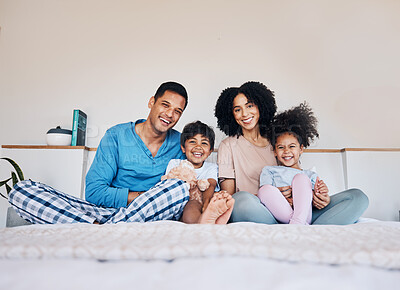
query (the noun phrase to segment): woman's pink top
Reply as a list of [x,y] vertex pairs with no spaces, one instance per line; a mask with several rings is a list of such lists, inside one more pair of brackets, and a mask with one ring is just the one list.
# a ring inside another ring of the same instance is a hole
[[238,138],[235,136],[231,136],[223,140],[219,146],[218,151],[218,161],[219,179],[232,178],[236,180],[236,192],[241,191],[246,191],[253,194],[257,194],[259,187],[259,180],[261,172],[264,166],[270,166],[277,165],[271,144],[265,147],[258,147],[251,143],[242,136]]

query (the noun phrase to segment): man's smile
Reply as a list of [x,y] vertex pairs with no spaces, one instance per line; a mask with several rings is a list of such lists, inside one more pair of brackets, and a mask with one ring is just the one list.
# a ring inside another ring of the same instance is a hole
[[173,122],[165,118],[161,117],[158,118],[163,122],[161,123],[165,123],[167,125],[171,124]]

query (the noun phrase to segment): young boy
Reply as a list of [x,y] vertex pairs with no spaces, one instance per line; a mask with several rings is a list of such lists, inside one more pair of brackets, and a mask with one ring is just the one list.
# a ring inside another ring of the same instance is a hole
[[[206,179],[210,184],[209,188],[202,193],[202,203],[197,200],[189,200],[184,209],[181,220],[186,223],[201,223],[226,224],[229,218],[233,208],[234,200],[231,195],[225,192],[219,192],[219,186],[217,182],[218,174],[218,168],[217,164],[205,161],[213,151],[215,138],[215,134],[212,128],[199,121],[187,124],[184,128],[181,134],[181,138],[180,142],[183,153],[185,153],[187,159],[194,167],[197,180]],[[178,159],[171,159],[166,170],[166,175],[172,169],[178,166],[182,160]]]

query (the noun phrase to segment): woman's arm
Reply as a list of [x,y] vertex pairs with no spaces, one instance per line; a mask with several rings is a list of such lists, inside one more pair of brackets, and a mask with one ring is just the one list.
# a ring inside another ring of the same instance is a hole
[[220,186],[220,190],[223,190],[227,192],[232,195],[236,192],[236,184],[235,179],[236,175],[235,170],[233,159],[233,154],[232,149],[227,141],[229,139],[224,139],[220,144],[218,150],[217,160],[218,166],[218,174]]
[[229,194],[233,195],[236,191],[236,186],[235,179],[231,178],[224,179],[220,184],[221,190],[221,191],[224,190],[228,192]]

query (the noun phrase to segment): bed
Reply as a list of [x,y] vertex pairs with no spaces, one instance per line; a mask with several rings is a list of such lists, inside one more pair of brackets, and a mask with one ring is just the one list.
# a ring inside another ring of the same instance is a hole
[[0,229],[0,289],[228,289],[399,289],[400,281],[400,223],[363,219],[357,224],[345,226],[328,226],[266,225],[250,223],[239,223],[224,225],[189,225],[173,221],[162,221],[146,223],[123,223],[111,225],[70,224],[66,225],[34,225]]

